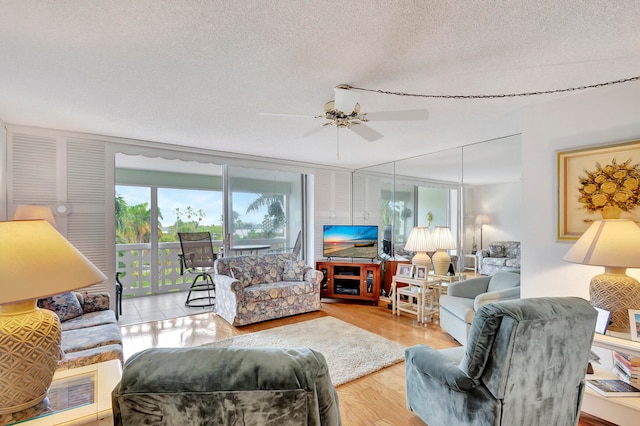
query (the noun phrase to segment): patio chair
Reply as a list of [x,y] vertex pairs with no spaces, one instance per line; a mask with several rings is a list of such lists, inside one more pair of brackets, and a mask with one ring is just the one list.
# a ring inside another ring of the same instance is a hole
[[[179,256],[181,260],[180,274],[184,276],[185,268],[188,273],[195,275],[195,276],[188,293],[185,305],[192,307],[207,307],[215,305],[215,286],[212,278],[214,263],[217,257],[213,250],[213,246],[210,232],[191,232],[189,233],[178,233],[182,252]],[[207,292],[207,296],[197,296],[197,293]]]

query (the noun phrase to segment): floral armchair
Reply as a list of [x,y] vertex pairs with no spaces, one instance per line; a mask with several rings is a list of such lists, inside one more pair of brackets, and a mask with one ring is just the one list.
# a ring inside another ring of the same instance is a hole
[[477,256],[479,272],[484,275],[491,275],[501,271],[520,271],[520,241],[495,241],[489,245],[488,249],[478,250]]
[[319,310],[321,306],[320,301],[320,287],[323,276],[322,272],[315,270],[303,260],[297,260],[294,253],[267,254],[218,258],[214,266],[215,274],[213,278],[216,287],[216,313],[233,325],[237,326]]

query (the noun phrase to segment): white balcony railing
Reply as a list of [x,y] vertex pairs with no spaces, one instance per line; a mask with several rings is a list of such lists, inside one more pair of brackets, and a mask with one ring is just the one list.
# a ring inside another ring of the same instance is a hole
[[[179,291],[186,291],[191,286],[194,276],[189,274],[180,275],[180,261],[178,256],[181,251],[179,242],[164,242],[158,244],[157,250],[150,243],[128,244],[116,244],[116,272],[120,273],[120,281],[123,285],[123,297],[135,297]],[[274,248],[283,247],[282,239],[276,240],[239,240],[238,244],[264,244]],[[214,251],[221,251],[223,240],[213,241]],[[152,263],[152,258],[158,259]],[[158,253],[152,253],[155,249]],[[155,264],[155,269],[151,266]]]

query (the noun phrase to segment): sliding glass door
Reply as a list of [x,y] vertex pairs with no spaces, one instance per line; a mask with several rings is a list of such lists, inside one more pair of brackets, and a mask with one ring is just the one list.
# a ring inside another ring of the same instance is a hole
[[124,295],[129,297],[187,290],[194,278],[187,274],[183,275],[179,259],[180,248],[178,232],[207,231],[211,233],[215,250],[221,255],[235,255],[286,250],[293,245],[299,231],[303,230],[304,214],[303,174],[272,171],[170,160],[117,154],[116,159],[116,239],[117,271],[124,286]]

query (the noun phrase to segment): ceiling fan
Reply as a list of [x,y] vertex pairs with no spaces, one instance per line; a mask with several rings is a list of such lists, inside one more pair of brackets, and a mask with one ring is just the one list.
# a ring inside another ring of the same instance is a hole
[[327,120],[322,125],[311,130],[302,136],[309,136],[319,131],[324,127],[329,126],[334,126],[338,128],[347,128],[360,136],[370,142],[383,138],[383,135],[364,123],[372,121],[408,121],[425,120],[429,117],[427,109],[387,111],[362,113],[358,101],[359,94],[346,84],[340,84],[334,88],[335,94],[334,100],[330,100],[324,104],[324,113],[315,116],[309,115],[294,114],[260,113],[260,115],[275,116],[302,117],[312,117]]

